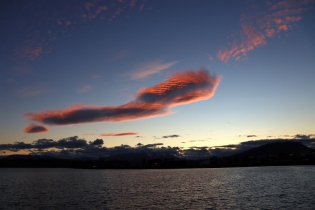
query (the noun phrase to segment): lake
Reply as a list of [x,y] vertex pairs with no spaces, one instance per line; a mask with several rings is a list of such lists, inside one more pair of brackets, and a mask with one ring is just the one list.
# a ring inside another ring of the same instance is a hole
[[315,209],[315,166],[276,166],[274,167],[221,168],[185,169],[116,170],[100,170],[35,168],[0,168],[0,209],[133,209]]

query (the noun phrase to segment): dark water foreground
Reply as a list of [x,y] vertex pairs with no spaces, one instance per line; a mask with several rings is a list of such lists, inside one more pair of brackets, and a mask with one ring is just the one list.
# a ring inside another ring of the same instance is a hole
[[97,170],[45,168],[34,169],[30,168],[0,168],[0,209],[315,209],[315,166],[274,166],[272,167],[226,168],[181,169],[139,170]]

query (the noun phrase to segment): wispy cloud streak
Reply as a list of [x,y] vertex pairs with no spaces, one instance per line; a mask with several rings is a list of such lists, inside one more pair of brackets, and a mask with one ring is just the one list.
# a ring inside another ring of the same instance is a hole
[[180,135],[174,134],[175,135],[170,135],[162,136],[162,138],[175,138],[180,137]]
[[191,70],[177,73],[163,82],[151,88],[145,88],[139,91],[138,92],[134,100],[125,104],[116,106],[89,106],[77,105],[61,110],[51,110],[34,113],[26,113],[25,115],[31,120],[49,125],[66,125],[83,123],[102,122],[116,122],[142,119],[166,115],[171,113],[170,108],[178,105],[191,103],[211,98],[215,93],[215,91],[220,82],[221,78],[220,76],[211,76],[206,69],[201,69],[197,71]]
[[140,137],[139,134],[140,133],[134,132],[122,132],[118,133],[105,133],[101,134],[89,133],[85,133],[81,135],[89,136],[93,136],[98,135],[96,136],[110,137],[125,136],[133,136]]
[[127,136],[139,135],[139,133],[131,132],[130,132],[125,132],[121,133],[108,133],[100,134],[100,136],[109,137],[125,136]]
[[140,65],[138,69],[133,73],[131,75],[131,79],[135,80],[139,79],[143,79],[148,77],[154,74],[156,74],[162,71],[171,67],[177,63],[177,61],[170,62],[166,63],[163,63],[159,61],[160,62],[151,62]]

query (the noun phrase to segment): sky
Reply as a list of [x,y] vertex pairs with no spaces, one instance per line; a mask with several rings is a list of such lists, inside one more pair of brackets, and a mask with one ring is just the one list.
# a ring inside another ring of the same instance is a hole
[[236,149],[248,144],[271,142],[277,139],[288,139],[299,140],[311,147],[315,147],[315,81],[315,24],[314,0],[265,1],[235,0],[216,1],[200,0],[163,1],[153,0],[60,1],[36,0],[32,1],[16,0],[5,0],[0,3],[1,46],[0,51],[0,149],[1,155],[19,154],[68,153],[75,154],[84,151],[92,155],[98,155],[120,148],[131,150],[144,148],[176,151],[176,154],[189,153],[213,154],[220,149]]

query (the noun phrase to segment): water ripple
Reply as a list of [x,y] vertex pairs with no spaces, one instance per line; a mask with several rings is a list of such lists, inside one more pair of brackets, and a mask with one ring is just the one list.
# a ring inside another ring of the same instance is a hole
[[179,169],[157,170],[91,170],[69,169],[0,169],[0,209],[122,209],[314,209],[315,203],[314,199],[315,195],[315,166],[288,166],[286,167],[262,167],[240,168],[204,169]]

